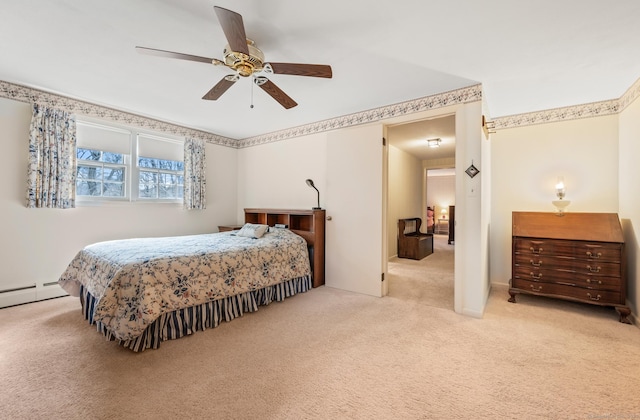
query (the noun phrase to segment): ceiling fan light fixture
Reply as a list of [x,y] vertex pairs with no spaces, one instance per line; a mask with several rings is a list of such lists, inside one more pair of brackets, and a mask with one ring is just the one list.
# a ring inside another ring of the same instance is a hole
[[436,148],[439,147],[442,140],[440,138],[436,138],[434,139],[428,139],[427,142],[428,147],[432,148]]
[[247,77],[254,73],[262,70],[265,58],[263,52],[255,46],[255,42],[248,38],[246,39],[249,55],[242,52],[233,51],[229,45],[226,45],[223,51],[224,61],[225,65],[237,71],[242,77]]
[[254,41],[246,37],[243,19],[241,15],[233,11],[214,5],[215,12],[228,43],[223,50],[223,60],[151,48],[136,46],[136,50],[141,53],[163,57],[199,62],[216,66],[223,65],[233,70],[234,74],[224,76],[221,80],[202,97],[203,100],[217,100],[234,84],[242,77],[252,77],[254,83],[286,109],[294,107],[298,104],[273,82],[263,76],[256,77],[255,73],[292,75],[301,76],[327,78],[332,78],[332,70],[330,65],[278,62],[265,63],[265,57],[262,51],[256,47]]

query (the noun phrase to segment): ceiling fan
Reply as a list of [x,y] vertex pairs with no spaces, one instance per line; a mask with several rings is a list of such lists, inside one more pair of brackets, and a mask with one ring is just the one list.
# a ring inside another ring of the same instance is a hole
[[235,12],[220,7],[214,6],[215,11],[228,43],[223,50],[223,60],[216,59],[144,47],[136,46],[138,52],[151,55],[185,60],[225,66],[236,72],[225,76],[201,99],[210,100],[217,100],[241,77],[252,77],[254,83],[287,109],[294,107],[298,104],[263,74],[282,74],[328,78],[332,78],[332,70],[330,65],[266,62],[263,52],[255,46],[254,41],[246,37],[242,16]]

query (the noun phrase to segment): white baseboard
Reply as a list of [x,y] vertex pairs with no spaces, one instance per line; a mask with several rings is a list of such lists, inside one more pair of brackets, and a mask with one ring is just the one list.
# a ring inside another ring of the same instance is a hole
[[25,289],[0,293],[0,308],[39,301],[56,297],[66,296],[68,293],[62,289],[59,285],[56,284],[52,285]]

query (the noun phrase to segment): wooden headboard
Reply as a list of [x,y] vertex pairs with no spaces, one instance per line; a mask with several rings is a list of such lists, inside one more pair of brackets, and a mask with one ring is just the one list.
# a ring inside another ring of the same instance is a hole
[[285,225],[292,231],[302,237],[307,241],[312,273],[313,287],[324,285],[325,281],[325,210],[304,210],[268,209],[244,208],[245,219],[245,223],[251,223],[266,224],[270,226],[277,224]]

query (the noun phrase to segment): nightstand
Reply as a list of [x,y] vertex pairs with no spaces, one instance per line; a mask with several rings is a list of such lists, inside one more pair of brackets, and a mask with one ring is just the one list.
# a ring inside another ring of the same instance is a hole
[[242,225],[220,225],[222,226],[218,226],[219,230],[219,232],[231,231],[236,230],[240,230],[242,227]]
[[435,234],[448,234],[449,232],[449,219],[437,219],[436,224],[434,231]]

